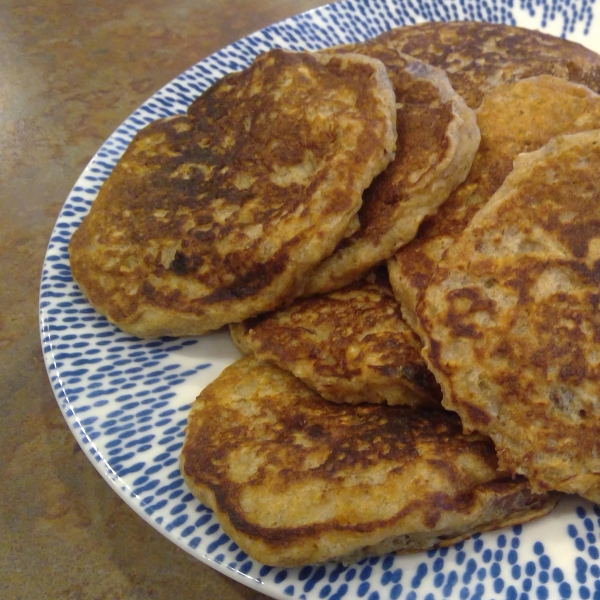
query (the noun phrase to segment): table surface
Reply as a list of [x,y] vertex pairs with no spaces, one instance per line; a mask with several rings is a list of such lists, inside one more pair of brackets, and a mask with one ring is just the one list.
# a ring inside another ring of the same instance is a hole
[[164,538],[132,511],[103,480],[76,443],[60,413],[45,372],[38,330],[38,295],[43,257],[56,217],[73,183],[100,145],[135,108],[180,72],[223,46],[266,25],[325,3],[321,0],[173,0],[131,0],[97,0],[92,3],[62,0],[25,3],[20,0],[4,0],[0,8],[0,55],[2,59],[0,90],[0,377],[3,393],[0,399],[0,597],[8,599],[150,599],[257,600],[266,597],[213,571]]

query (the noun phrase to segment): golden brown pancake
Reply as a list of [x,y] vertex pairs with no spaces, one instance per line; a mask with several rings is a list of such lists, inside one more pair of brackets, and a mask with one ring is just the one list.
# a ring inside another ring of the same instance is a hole
[[400,308],[393,295],[385,269],[379,269],[362,280],[340,290],[295,301],[290,307],[250,319],[230,326],[232,338],[241,350],[262,360],[270,361],[291,372],[329,401],[352,403],[368,402],[410,405],[440,403],[442,393],[420,354],[422,346],[420,339],[402,319]]
[[479,141],[479,132],[473,112],[452,88],[444,71],[376,43],[366,43],[335,49],[361,53],[383,61],[395,91],[398,107],[396,120],[398,137],[396,158],[365,192],[362,207],[358,213],[359,229],[341,241],[333,254],[317,267],[310,278],[304,295],[325,292],[340,288],[363,276],[375,265],[388,259],[394,251],[412,239],[424,218],[434,214],[453,189],[464,180],[471,166]]
[[555,138],[540,150],[520,155],[503,185],[447,251],[416,310],[426,341],[425,355],[444,392],[444,405],[459,414],[467,431],[477,430],[493,437],[502,469],[527,476],[534,491],[560,490],[600,502],[600,247],[600,129]]
[[458,417],[445,411],[371,404],[355,405],[328,403],[288,372],[246,356],[229,367],[197,397],[190,413],[180,464],[185,481],[202,503],[214,510],[225,532],[250,556],[269,565],[292,566],[338,560],[351,561],[367,555],[396,551],[409,552],[449,545],[478,532],[520,523],[547,514],[556,503],[556,495],[533,495],[523,478],[511,479],[498,471],[492,442],[478,434],[463,434]]
[[70,247],[72,274],[94,307],[120,328],[141,337],[199,334],[271,309],[301,293],[308,273],[330,253],[346,233],[361,203],[362,192],[393,157],[395,146],[395,95],[382,63],[364,56],[297,53],[274,50],[259,56],[250,68],[224,77],[192,104],[187,115],[153,122],[136,136],[100,192],[90,212],[74,235]]
[[584,86],[545,75],[498,86],[486,95],[476,114],[481,134],[481,142],[470,172],[464,183],[457,188],[440,208],[436,216],[424,222],[414,240],[399,250],[388,263],[391,284],[402,307],[403,316],[412,327],[418,327],[415,317],[415,307],[419,296],[427,286],[430,277],[446,249],[461,233],[473,217],[499,187],[512,169],[513,160],[519,153],[538,149],[558,134],[582,131],[600,126],[600,96]]
[[543,74],[548,74],[585,85],[600,93],[600,56],[579,44],[536,31],[506,25],[480,22],[430,22],[395,28],[379,36],[374,40],[447,71],[451,84],[472,109],[478,107],[486,93],[498,84]]

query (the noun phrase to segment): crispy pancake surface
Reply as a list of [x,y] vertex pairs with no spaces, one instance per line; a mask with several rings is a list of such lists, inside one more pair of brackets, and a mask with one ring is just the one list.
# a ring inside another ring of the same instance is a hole
[[524,480],[505,478],[496,470],[496,457],[491,441],[476,434],[464,435],[458,417],[444,411],[369,404],[354,406],[327,402],[288,372],[246,356],[230,366],[198,396],[190,413],[181,459],[183,477],[198,499],[215,511],[225,532],[249,555],[269,565],[293,566],[336,560],[353,560],[365,555],[396,551],[410,552],[453,543],[478,531],[519,523],[548,513],[557,501],[555,496],[533,495]]
[[568,82],[552,76],[542,75],[498,86],[486,95],[482,104],[476,112],[481,134],[481,142],[468,178],[450,196],[435,216],[423,223],[415,239],[398,251],[388,262],[390,278],[394,291],[402,307],[403,316],[413,328],[419,329],[414,307],[446,249],[461,233],[473,217],[500,186],[512,169],[513,161],[519,153],[538,149],[556,135],[581,131],[600,127],[600,96],[584,86]]
[[360,205],[363,191],[393,157],[396,138],[394,92],[382,63],[364,56],[297,53],[274,50],[259,56],[250,68],[224,77],[193,103],[185,115],[154,122],[138,133],[100,192],[90,212],[74,235],[70,247],[72,274],[95,308],[124,330],[142,337],[198,334],[273,308],[301,293],[308,273],[330,253],[345,234]]
[[346,47],[347,51],[361,53],[380,60],[384,63],[394,88],[398,105],[396,122],[398,136],[396,158],[365,192],[362,207],[358,214],[360,226],[356,232],[341,241],[333,255],[325,259],[312,273],[304,294],[322,293],[340,288],[364,275],[375,265],[388,259],[397,249],[413,239],[421,222],[429,215],[435,214],[438,208],[456,186],[464,180],[471,166],[479,141],[479,132],[474,113],[451,87],[445,72],[377,43],[366,43]]
[[490,434],[496,445],[501,469],[527,476],[534,491],[559,490],[600,502],[600,314],[598,310],[600,299],[600,129],[555,138],[538,151],[519,155],[508,179],[447,252],[417,308],[421,327],[426,335],[425,356],[442,386],[445,407],[458,412],[466,428]]
[[335,292],[297,300],[288,308],[256,317],[230,326],[232,338],[244,353],[253,354],[261,360],[270,361],[291,372],[328,400],[353,404],[367,402],[412,405],[422,404],[439,405],[441,398],[439,387],[421,356],[422,343],[419,338],[402,319],[400,308],[393,295],[385,269],[379,269],[362,280]]
[[519,79],[546,74],[583,84],[600,93],[600,56],[579,44],[536,31],[500,24],[466,21],[462,22],[432,22],[396,28],[378,36],[375,40],[447,71],[451,84],[472,109],[478,107],[485,93],[499,84]]

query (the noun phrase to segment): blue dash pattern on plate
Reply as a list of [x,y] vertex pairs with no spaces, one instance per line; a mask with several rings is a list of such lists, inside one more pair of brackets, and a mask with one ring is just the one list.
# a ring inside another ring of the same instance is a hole
[[224,332],[198,338],[139,340],[117,330],[91,308],[71,278],[67,250],[69,238],[137,130],[157,118],[184,112],[193,99],[226,73],[248,66],[257,54],[276,46],[299,51],[364,40],[392,27],[428,20],[480,20],[537,28],[600,50],[600,33],[593,0],[491,0],[481,1],[345,0],[284,20],[231,44],[188,69],[145,102],[108,139],[79,178],[64,205],[53,232],[44,263],[40,295],[40,327],[46,366],[57,400],[69,426],[92,463],[127,504],[173,542],[216,569],[274,598],[322,599],[335,600],[342,598],[434,600],[443,598],[529,600],[555,598],[600,598],[600,573],[598,543],[600,532],[600,508],[574,497],[564,500],[555,512],[538,522],[482,535],[452,547],[420,554],[366,559],[351,565],[308,566],[296,569],[269,568],[247,557],[222,531],[211,511],[202,506],[185,488],[177,465],[189,406],[202,387],[238,356]]

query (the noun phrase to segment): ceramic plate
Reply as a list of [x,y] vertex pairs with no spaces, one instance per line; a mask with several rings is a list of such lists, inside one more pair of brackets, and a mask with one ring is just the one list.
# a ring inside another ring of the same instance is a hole
[[248,66],[258,53],[277,46],[296,50],[309,49],[362,40],[395,26],[427,20],[478,19],[536,28],[580,42],[600,52],[600,16],[594,17],[594,0],[421,0],[347,0],[284,20],[236,42],[188,69],[147,101],[126,120],[104,144],[77,181],[60,214],[47,250],[41,283],[40,316],[42,343],[49,376],[63,415],[90,460],[122,499],[161,533],[200,560],[231,577],[274,598],[330,599],[382,599],[503,598],[512,599],[600,598],[600,509],[579,499],[564,500],[550,516],[529,524],[478,536],[451,548],[408,556],[384,556],[349,565],[309,566],[297,569],[269,568],[251,559],[224,534],[211,511],[200,504],[184,485],[177,465],[188,411],[199,391],[239,355],[225,331],[200,338],[141,340],[120,332],[94,311],[71,279],[67,249],[70,236],[86,214],[101,185],[137,130],[156,118],[184,112],[191,101],[225,73]]

